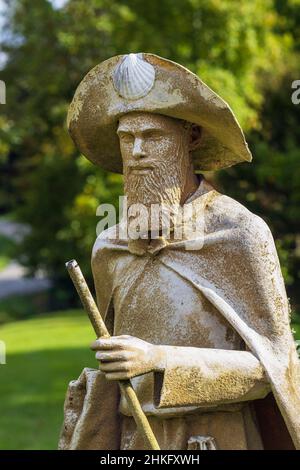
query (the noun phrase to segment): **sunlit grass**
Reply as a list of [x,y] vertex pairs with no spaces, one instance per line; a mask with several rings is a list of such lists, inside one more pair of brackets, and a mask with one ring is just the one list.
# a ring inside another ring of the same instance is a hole
[[89,349],[89,345],[95,336],[87,318],[82,311],[70,311],[41,316],[37,318],[8,324],[0,328],[0,339],[6,343],[6,365],[0,365],[0,449],[56,449],[63,416],[63,403],[68,381],[78,377],[83,367],[97,367],[94,355]]

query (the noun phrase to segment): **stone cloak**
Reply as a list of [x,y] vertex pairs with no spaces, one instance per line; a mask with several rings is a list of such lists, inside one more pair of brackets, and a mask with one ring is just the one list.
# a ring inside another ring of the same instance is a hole
[[[300,449],[300,365],[290,327],[289,307],[275,246],[271,233],[265,222],[234,200],[216,191],[203,179],[198,190],[185,204],[192,204],[201,224],[204,220],[204,233],[201,239],[189,237],[181,241],[174,240],[153,254],[158,257],[159,261],[185,279],[204,295],[238,333],[244,341],[248,349],[261,363],[271,387],[276,404],[269,398],[256,401],[259,411],[258,416],[266,432],[271,435],[275,422],[279,425],[274,431],[279,441],[278,448],[293,448],[286,431],[286,427],[296,449]],[[60,448],[81,448],[114,449],[119,448],[118,407],[119,394],[115,383],[108,383],[100,372],[93,372],[103,386],[102,398],[93,403],[92,389],[86,386],[86,377],[74,383],[81,390],[81,411],[70,419],[72,407],[68,401],[69,391],[65,402],[65,420],[60,441]],[[97,291],[97,299],[100,312],[105,317],[111,304],[113,293],[112,276],[104,275],[111,265],[111,257],[122,251],[128,251],[127,240],[111,239],[112,228],[101,233],[94,246],[93,267],[94,278],[103,279],[101,293]],[[88,423],[90,419],[93,423],[91,433],[90,429],[91,425],[80,427],[80,423]],[[101,256],[101,263],[96,262],[95,252]],[[265,420],[271,416],[273,420],[268,426]],[[264,442],[272,443],[271,436],[266,441],[262,435]],[[82,392],[86,387],[86,401]],[[277,413],[277,406],[285,424]],[[92,405],[94,412],[89,414]]]

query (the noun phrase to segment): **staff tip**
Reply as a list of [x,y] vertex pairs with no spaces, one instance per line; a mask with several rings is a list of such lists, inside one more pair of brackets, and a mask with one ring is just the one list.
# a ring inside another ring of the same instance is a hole
[[74,259],[71,260],[65,263],[66,268],[68,269],[77,267],[78,265],[77,261]]

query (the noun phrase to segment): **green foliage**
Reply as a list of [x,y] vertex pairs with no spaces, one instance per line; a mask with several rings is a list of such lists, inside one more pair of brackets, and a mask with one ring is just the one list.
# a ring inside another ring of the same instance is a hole
[[250,165],[239,165],[221,173],[219,179],[224,187],[228,188],[228,193],[239,200],[256,213],[265,219],[271,228],[274,235],[286,285],[293,302],[293,308],[299,310],[299,293],[297,287],[299,281],[300,265],[300,239],[299,235],[300,205],[300,157],[299,118],[300,109],[291,102],[291,84],[295,76],[290,72],[285,74],[276,86],[265,90],[265,100],[262,107],[261,114],[262,125],[260,130],[250,134],[248,139],[254,155],[254,162]]
[[15,243],[10,239],[0,234],[0,272],[5,268],[10,261],[12,257],[15,252]]
[[247,133],[254,155],[254,165],[240,165],[214,177],[223,189],[266,218],[273,228],[290,293],[297,304],[295,285],[299,274],[299,228],[296,223],[300,198],[297,129],[298,109],[292,107],[290,99],[290,82],[298,64],[299,38],[296,34],[300,24],[298,0],[246,0],[242,2],[235,0],[154,0],[147,2],[136,0],[69,0],[63,8],[54,10],[48,0],[19,0],[8,2],[7,17],[10,21],[2,41],[8,60],[0,76],[7,84],[7,105],[1,108],[0,165],[4,170],[0,186],[1,208],[16,210],[18,219],[30,224],[33,230],[20,248],[19,258],[32,272],[41,267],[64,288],[66,281],[64,261],[76,257],[86,273],[90,275],[89,259],[97,221],[95,213],[97,205],[104,202],[117,203],[117,195],[123,190],[121,177],[107,173],[85,161],[77,152],[67,134],[65,120],[68,106],[78,83],[93,66],[112,55],[131,52],[149,51],[181,63],[196,73],[229,102]]
[[51,291],[44,291],[31,294],[25,294],[11,295],[7,297],[0,299],[0,326],[9,322],[15,321],[16,319],[21,320],[34,316],[47,311],[51,308],[51,304],[50,300],[52,295]]

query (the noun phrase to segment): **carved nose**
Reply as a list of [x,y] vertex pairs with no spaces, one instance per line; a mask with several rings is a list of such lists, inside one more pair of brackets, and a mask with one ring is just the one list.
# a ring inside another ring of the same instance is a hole
[[133,152],[133,156],[135,159],[139,159],[145,157],[146,155],[143,149],[142,144],[142,139],[136,138],[134,143]]

